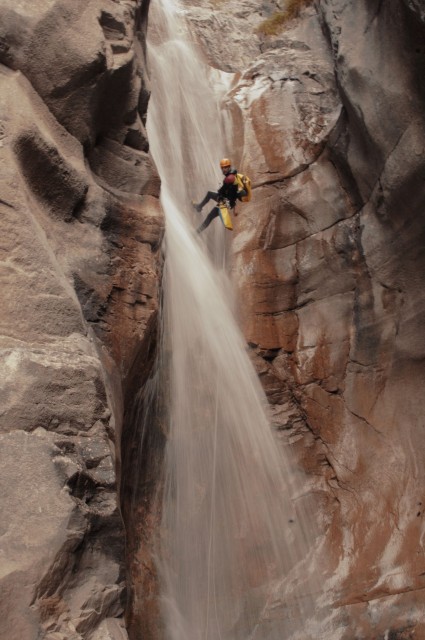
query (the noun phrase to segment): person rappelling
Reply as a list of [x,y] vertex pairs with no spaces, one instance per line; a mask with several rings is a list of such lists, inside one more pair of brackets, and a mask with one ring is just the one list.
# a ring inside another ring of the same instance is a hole
[[220,160],[220,167],[224,176],[222,185],[217,192],[208,191],[203,200],[199,203],[192,203],[197,212],[201,212],[203,208],[211,199],[218,203],[210,212],[202,223],[196,230],[200,233],[209,226],[216,217],[220,217],[226,229],[232,230],[233,228],[230,211],[235,211],[236,201],[248,202],[251,198],[251,182],[248,177],[238,173],[236,169],[231,166],[231,161],[227,158]]

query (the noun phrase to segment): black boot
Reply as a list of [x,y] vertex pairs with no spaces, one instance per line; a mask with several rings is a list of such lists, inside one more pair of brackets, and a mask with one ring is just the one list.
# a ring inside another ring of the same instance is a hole
[[201,233],[205,228],[207,228],[214,219],[219,216],[219,209],[218,207],[214,207],[207,216],[203,222],[197,229],[197,233]]
[[192,205],[197,212],[200,213],[202,210],[202,203],[198,204],[193,201],[192,200]]

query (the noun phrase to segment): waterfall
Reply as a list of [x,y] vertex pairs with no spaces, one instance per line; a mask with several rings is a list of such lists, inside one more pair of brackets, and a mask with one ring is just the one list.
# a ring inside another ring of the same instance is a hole
[[232,311],[231,289],[225,270],[226,247],[232,237],[217,218],[201,237],[193,231],[210,208],[206,207],[202,217],[189,205],[192,198],[200,199],[208,188],[215,190],[222,180],[217,164],[222,155],[230,155],[219,102],[226,88],[225,76],[203,64],[190,42],[181,11],[169,0],[151,2],[148,57],[152,89],[147,125],[151,151],[161,178],[161,200],[166,219],[162,314],[162,340],[159,366],[167,367],[168,424],[164,471],[162,518],[157,557],[166,640],[282,640],[300,629],[313,604],[305,585],[309,584],[307,559],[314,535],[312,521],[297,499],[297,483],[287,451],[276,443],[267,418],[266,401]]

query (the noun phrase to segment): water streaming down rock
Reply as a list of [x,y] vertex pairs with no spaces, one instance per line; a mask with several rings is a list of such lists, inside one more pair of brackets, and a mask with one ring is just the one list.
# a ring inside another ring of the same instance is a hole
[[[164,474],[163,509],[158,558],[166,636],[170,640],[237,640],[258,639],[281,640],[299,629],[302,619],[309,615],[311,600],[307,591],[306,566],[300,571],[314,538],[312,522],[302,507],[303,500],[292,500],[297,491],[295,476],[283,451],[276,444],[267,421],[264,396],[229,304],[224,271],[209,258],[215,255],[203,240],[215,236],[216,247],[223,246],[225,230],[217,219],[201,239],[193,231],[199,220],[189,205],[190,199],[219,182],[216,166],[225,146],[219,105],[224,86],[219,73],[206,70],[184,38],[184,26],[171,0],[158,0],[151,8],[149,58],[152,80],[152,92],[148,117],[148,132],[152,152],[162,180],[162,203],[166,216],[166,235],[162,322],[162,350],[158,362],[169,367],[169,420]],[[304,586],[287,601],[284,591],[293,590],[304,573]]]

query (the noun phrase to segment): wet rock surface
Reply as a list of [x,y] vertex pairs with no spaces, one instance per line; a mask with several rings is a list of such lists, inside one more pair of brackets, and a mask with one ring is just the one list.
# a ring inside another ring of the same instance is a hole
[[[183,10],[209,64],[226,72],[232,83],[224,106],[234,120],[235,139],[229,142],[229,155],[254,181],[254,201],[239,208],[233,243],[233,272],[239,298],[241,323],[270,403],[271,419],[283,446],[292,446],[308,475],[306,488],[318,498],[318,519],[328,560],[323,580],[329,615],[318,637],[368,640],[424,637],[423,491],[424,277],[424,10],[420,0],[363,1],[319,0],[275,37],[265,37],[256,28],[282,6],[283,2],[242,0],[186,2]],[[136,640],[141,629],[146,637],[161,637],[151,544],[158,514],[153,495],[164,443],[160,425],[153,431],[138,484],[140,503],[134,510],[134,488],[128,472],[139,459],[137,421],[144,402],[135,393],[149,374],[155,349],[162,220],[158,202],[159,181],[150,158],[145,126],[149,89],[144,71],[144,33],[149,2],[134,0],[39,0],[31,4],[4,0],[0,9],[0,208],[2,213],[0,251],[2,263],[0,465],[2,520],[0,526],[0,639],[125,640],[123,611],[130,600],[127,626]],[[121,500],[129,532],[126,566],[123,521],[118,499],[117,468],[122,471]]]
[[[252,35],[250,43],[238,41],[206,52],[213,64],[235,74],[226,105],[233,118],[236,139],[228,144],[236,165],[253,179],[254,197],[249,205],[240,205],[233,245],[233,276],[239,294],[240,319],[271,406],[271,418],[280,439],[296,451],[309,476],[306,487],[318,497],[318,520],[323,524],[328,557],[328,579],[323,582],[332,614],[317,637],[339,638],[423,637],[425,621],[421,607],[423,583],[422,522],[423,490],[423,399],[424,303],[421,288],[425,267],[423,241],[425,127],[423,114],[424,98],[423,8],[417,2],[348,3],[337,0],[322,0],[307,8],[276,37]],[[200,27],[199,8],[194,8],[193,30],[200,43],[220,40],[217,29],[228,8],[216,5],[214,15]],[[254,17],[244,30],[247,35],[254,26]],[[248,3],[240,2],[239,10],[248,9]],[[234,56],[232,46],[241,48]]]

